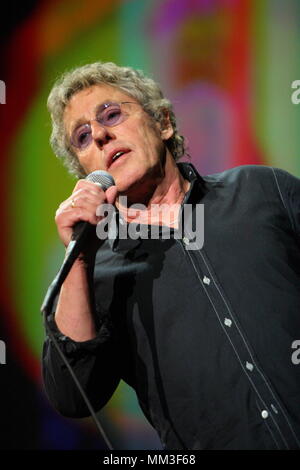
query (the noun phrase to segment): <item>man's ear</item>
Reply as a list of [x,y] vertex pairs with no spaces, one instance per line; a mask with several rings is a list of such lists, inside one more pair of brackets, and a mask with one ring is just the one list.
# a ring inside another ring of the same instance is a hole
[[161,136],[162,140],[167,140],[172,137],[173,133],[174,135],[174,130],[170,120],[169,111],[167,110],[163,110],[163,119],[161,124],[160,122],[160,128]]

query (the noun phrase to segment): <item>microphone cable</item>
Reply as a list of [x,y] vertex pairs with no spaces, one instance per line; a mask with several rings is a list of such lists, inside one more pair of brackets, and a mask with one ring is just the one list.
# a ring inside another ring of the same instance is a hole
[[[41,308],[45,330],[47,334],[53,343],[56,349],[68,370],[84,401],[89,410],[99,432],[106,444],[109,450],[114,450],[112,445],[103,429],[92,405],[77,377],[67,359],[64,353],[61,349],[56,339],[47,322],[47,312],[50,312],[52,308],[53,302],[70,270],[82,247],[86,242],[88,235],[92,228],[87,222],[78,222],[74,229],[74,233],[77,232],[77,239],[71,240],[67,249],[66,256],[62,266],[48,289]],[[114,180],[110,174],[100,169],[89,174],[86,179],[100,185],[105,192],[109,187],[115,184]]]
[[94,421],[99,432],[101,436],[105,442],[109,450],[114,450],[114,449],[105,432],[101,424],[91,403],[78,379],[75,374],[72,367],[69,363],[64,353],[61,349],[56,338],[50,328],[47,322],[47,314],[44,309],[43,314],[44,326],[47,334],[53,343],[56,349],[67,368],[78,389],[88,408]]

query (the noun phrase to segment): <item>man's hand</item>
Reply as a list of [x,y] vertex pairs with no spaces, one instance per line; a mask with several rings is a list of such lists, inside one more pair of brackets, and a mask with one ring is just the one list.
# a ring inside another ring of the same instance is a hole
[[70,197],[61,203],[56,213],[55,220],[60,238],[65,246],[67,247],[71,239],[74,225],[80,221],[85,221],[95,225],[103,218],[96,215],[96,210],[98,206],[104,203],[114,204],[117,196],[117,188],[115,185],[110,187],[104,192],[100,185],[86,180],[79,180],[76,185]]

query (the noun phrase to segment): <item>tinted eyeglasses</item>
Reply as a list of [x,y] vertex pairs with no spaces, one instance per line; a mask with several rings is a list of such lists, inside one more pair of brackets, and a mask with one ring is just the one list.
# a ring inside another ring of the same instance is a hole
[[[125,121],[129,116],[128,112],[125,111],[125,106],[129,104],[138,104],[140,103],[133,102],[127,101],[129,102],[112,102],[104,103],[100,108],[97,113],[96,118],[90,121],[97,121],[100,125],[109,127],[113,127],[118,125]],[[72,133],[70,141],[72,145],[80,150],[87,148],[93,141],[91,125],[90,123],[86,123],[76,127]]]

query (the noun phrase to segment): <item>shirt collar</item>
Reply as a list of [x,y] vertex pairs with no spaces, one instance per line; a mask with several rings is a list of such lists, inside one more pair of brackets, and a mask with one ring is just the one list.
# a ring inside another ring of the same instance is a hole
[[191,183],[189,189],[185,195],[182,205],[188,203],[194,203],[199,202],[204,195],[207,191],[207,188],[204,180],[201,175],[197,172],[196,168],[190,163],[184,162],[177,163],[178,168],[181,173],[183,177]]
[[[204,179],[200,175],[191,163],[183,162],[178,162],[177,165],[179,170],[183,177],[191,183],[189,189],[185,195],[181,206],[188,203],[191,204],[199,202],[207,190]],[[118,210],[116,210],[113,216],[113,223],[109,223],[108,234],[108,241],[110,246],[113,251],[127,251],[140,245],[141,241],[140,239],[135,240],[130,238],[123,239],[119,237],[119,224],[122,223],[122,218]]]

